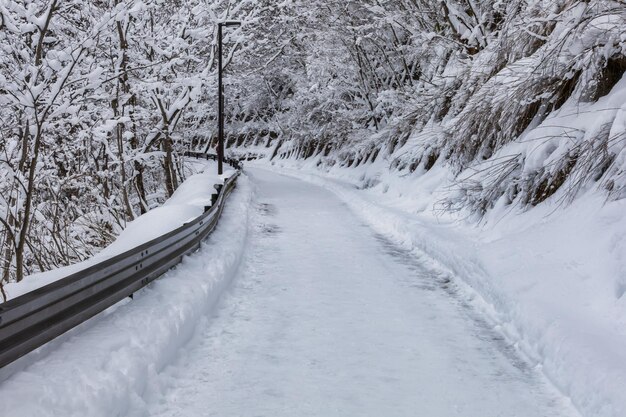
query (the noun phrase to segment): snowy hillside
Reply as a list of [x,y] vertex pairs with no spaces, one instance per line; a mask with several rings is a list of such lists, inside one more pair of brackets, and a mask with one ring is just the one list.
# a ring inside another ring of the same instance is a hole
[[[436,166],[445,166],[452,172],[455,191],[441,201],[450,210],[467,208],[480,217],[496,206],[526,209],[540,204],[562,189],[562,200],[567,203],[589,188],[595,188],[612,200],[624,198],[626,99],[626,32],[626,4],[616,1],[528,1],[470,2],[452,0],[444,2],[387,2],[384,6],[350,1],[345,7],[329,7],[328,14],[301,17],[313,26],[297,51],[309,60],[289,62],[279,75],[272,75],[276,84],[268,85],[272,108],[269,131],[264,139],[253,132],[248,121],[232,128],[240,137],[231,144],[244,146],[243,156],[279,158],[314,159],[320,167],[355,167],[376,162],[399,176],[420,176]],[[328,29],[312,24],[323,19],[333,22]]]

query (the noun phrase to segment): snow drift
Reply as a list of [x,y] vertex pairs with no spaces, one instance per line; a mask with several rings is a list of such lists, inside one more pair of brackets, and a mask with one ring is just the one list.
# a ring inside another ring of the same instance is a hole
[[[238,267],[245,247],[252,190],[247,177],[241,176],[237,188],[230,197],[218,226],[196,254],[186,257],[181,264],[136,294],[132,302],[120,303],[53,342],[53,349],[44,346],[40,351],[25,357],[1,373],[14,372],[11,378],[3,382],[0,392],[0,415],[33,416],[57,416],[61,411],[64,416],[87,416],[141,415],[143,398],[153,387],[156,375],[177,356],[179,349],[193,337],[196,329],[208,317],[223,290],[227,287]],[[74,337],[77,331],[81,337]]]

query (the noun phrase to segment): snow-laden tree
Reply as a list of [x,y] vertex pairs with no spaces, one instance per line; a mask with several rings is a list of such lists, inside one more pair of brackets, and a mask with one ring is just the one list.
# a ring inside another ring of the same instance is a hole
[[[125,223],[159,203],[172,193],[185,174],[180,151],[188,149],[197,135],[211,138],[206,124],[214,125],[216,54],[215,34],[218,21],[231,18],[252,19],[257,8],[254,2],[188,0],[184,1],[122,0],[87,2],[72,0],[39,0],[16,2],[1,0],[0,5],[0,174],[0,241],[2,280],[21,279],[28,274],[64,265],[83,259],[108,243]],[[241,45],[241,39],[237,38],[229,42],[227,65]]]
[[[91,82],[93,76],[96,41],[106,24],[97,8],[86,7],[79,1],[28,2],[0,2],[1,23],[0,36],[0,105],[3,109],[1,123],[2,151],[2,199],[0,219],[3,225],[3,277],[6,281],[12,272],[19,281],[35,264],[40,268],[49,267],[45,258],[46,251],[58,252],[61,257],[73,257],[66,243],[69,236],[59,231],[64,228],[67,215],[75,208],[73,202],[79,199],[73,184],[80,180],[76,161],[70,155],[83,153],[86,123],[82,120],[84,105],[94,87]],[[74,133],[75,139],[67,138]]]

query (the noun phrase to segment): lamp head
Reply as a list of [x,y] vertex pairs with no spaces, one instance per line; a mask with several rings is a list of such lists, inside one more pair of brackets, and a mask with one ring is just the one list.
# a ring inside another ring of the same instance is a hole
[[241,21],[223,21],[225,22],[220,22],[219,25],[227,27],[239,27],[243,24],[242,23]]

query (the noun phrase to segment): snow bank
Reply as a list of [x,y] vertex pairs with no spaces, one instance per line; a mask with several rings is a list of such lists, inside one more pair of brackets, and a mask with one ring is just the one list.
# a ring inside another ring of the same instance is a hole
[[[485,313],[496,327],[567,396],[585,416],[614,417],[626,415],[626,396],[622,390],[626,385],[626,284],[626,201],[607,202],[597,193],[589,192],[567,207],[560,207],[558,196],[531,211],[507,217],[497,209],[479,227],[454,216],[436,211],[437,202],[445,191],[451,175],[445,168],[436,167],[424,175],[406,178],[395,177],[386,167],[369,165],[353,169],[332,168],[322,177],[315,161],[282,160],[275,163],[283,167],[278,171],[324,186],[337,194],[367,223],[379,233],[412,251],[431,267],[449,275],[462,288],[472,304]],[[368,190],[357,190],[368,185]]]
[[229,199],[216,230],[202,245],[198,252],[185,258],[181,264],[136,294],[132,301],[117,305],[54,342],[57,346],[47,353],[47,346],[15,363],[22,368],[0,385],[0,415],[20,417],[73,416],[108,417],[122,415],[135,416],[146,415],[143,398],[156,390],[156,375],[177,357],[177,351],[190,340],[201,323],[208,318],[220,295],[229,284],[240,263],[248,231],[248,218],[252,193],[248,178],[241,176],[236,189]]
[[169,232],[177,228],[203,214],[205,206],[211,206],[211,196],[216,193],[214,184],[221,184],[235,172],[231,169],[227,169],[221,177],[217,175],[216,163],[212,161],[198,161],[195,168],[199,173],[191,176],[181,184],[171,197],[160,207],[156,208],[128,223],[125,228],[113,243],[88,260],[65,267],[28,276],[22,282],[5,285],[8,300],[43,286],[124,252]]

